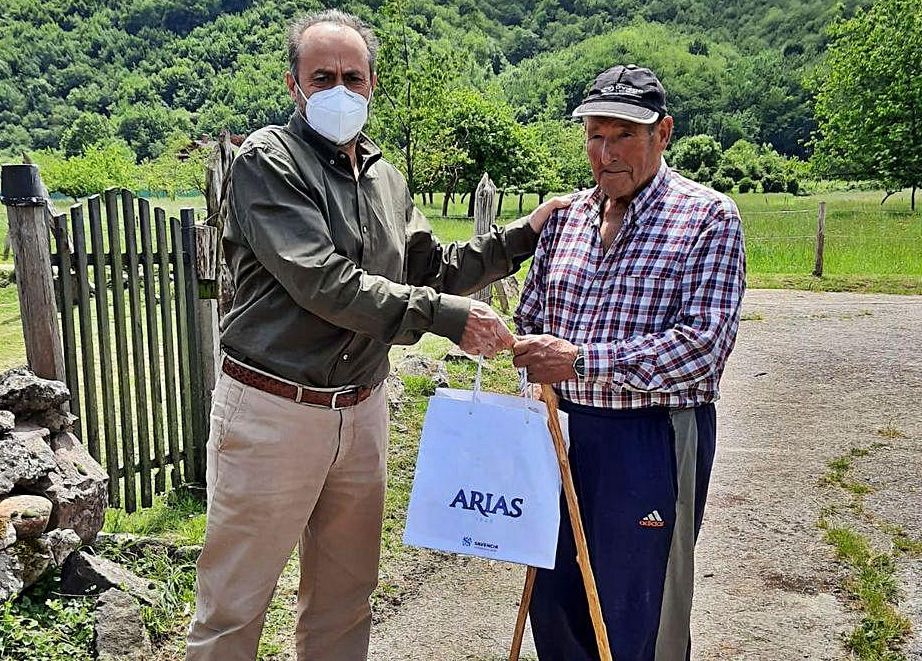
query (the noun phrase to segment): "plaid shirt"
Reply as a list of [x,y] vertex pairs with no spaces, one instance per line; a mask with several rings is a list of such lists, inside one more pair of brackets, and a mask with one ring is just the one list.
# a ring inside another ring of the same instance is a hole
[[717,400],[719,379],[735,341],[744,289],[745,259],[741,221],[735,204],[726,196],[677,175],[663,162],[656,176],[629,205],[620,231],[606,254],[599,234],[605,194],[597,187],[578,194],[569,207],[553,213],[543,230],[515,317],[519,333],[555,335],[585,348],[586,377],[556,384],[562,398],[589,406],[624,409],[658,406],[686,408]]

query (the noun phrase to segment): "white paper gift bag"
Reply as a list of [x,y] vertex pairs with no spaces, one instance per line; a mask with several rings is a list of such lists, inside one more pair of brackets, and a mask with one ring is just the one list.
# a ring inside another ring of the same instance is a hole
[[[560,474],[552,439],[548,430],[546,408],[543,402],[512,396],[439,388],[430,400],[424,423],[408,512],[404,542],[411,545],[547,568],[554,568],[559,521]],[[561,427],[566,430],[566,415],[561,413]]]

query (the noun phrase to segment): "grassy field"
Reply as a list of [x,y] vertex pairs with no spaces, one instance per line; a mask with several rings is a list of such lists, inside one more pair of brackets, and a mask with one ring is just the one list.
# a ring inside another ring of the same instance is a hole
[[[922,212],[910,213],[908,191],[891,197],[884,206],[880,205],[881,193],[852,191],[807,196],[748,194],[735,196],[743,217],[748,261],[749,287],[788,288],[818,290],[922,294]],[[15,288],[0,289],[0,370],[21,362],[24,356]],[[441,218],[441,195],[435,195],[435,205],[422,207],[438,236],[445,241],[467,239],[472,233],[472,221],[465,217],[467,205],[458,198],[449,207],[448,218]],[[817,212],[820,201],[827,201],[825,269],[823,278],[812,278]],[[203,197],[172,199],[164,198],[152,200],[153,204],[165,208],[169,216],[177,216],[181,207],[191,207],[203,213]],[[506,222],[518,216],[517,197],[511,196],[505,200],[500,222]],[[0,247],[4,241],[7,229],[5,207],[0,206]],[[537,195],[525,195],[523,213],[529,213],[537,204]],[[11,258],[0,258],[0,268],[9,269]],[[58,200],[57,207],[62,211],[67,210],[68,200]]]

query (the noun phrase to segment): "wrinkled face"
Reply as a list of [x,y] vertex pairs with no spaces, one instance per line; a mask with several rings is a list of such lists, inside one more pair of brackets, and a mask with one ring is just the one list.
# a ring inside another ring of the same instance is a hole
[[[306,97],[310,97],[313,93],[340,85],[369,99],[377,81],[370,69],[368,49],[360,34],[351,28],[330,23],[320,23],[310,27],[302,33],[298,67],[298,82]],[[292,99],[300,108],[304,105],[297,92],[293,75],[289,71],[286,75],[286,82]]]
[[610,199],[629,200],[654,177],[660,165],[662,154],[668,144],[674,122],[670,116],[666,116],[657,124],[651,126],[613,118],[590,116],[585,119],[587,153],[595,180]]

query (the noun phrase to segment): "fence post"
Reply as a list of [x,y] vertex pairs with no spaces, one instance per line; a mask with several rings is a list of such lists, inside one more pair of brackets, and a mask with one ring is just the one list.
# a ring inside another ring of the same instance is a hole
[[217,228],[217,245],[216,250],[217,268],[216,279],[218,286],[218,313],[221,318],[229,309],[233,299],[234,287],[230,272],[224,261],[220,242],[223,231],[223,219],[219,213],[225,192],[225,184],[234,156],[234,151],[229,131],[223,130],[209,158],[206,170],[206,193],[207,215],[205,224]]
[[[484,173],[477,187],[475,194],[474,207],[475,227],[474,236],[489,232],[495,218],[494,211],[494,198],[496,191],[496,187],[490,179],[487,173]],[[490,304],[492,299],[491,292],[493,287],[487,286],[474,294],[473,298]]]
[[34,165],[3,165],[0,177],[0,199],[7,208],[10,241],[13,250],[20,309],[28,364],[39,377],[61,381],[65,380],[65,366],[62,341],[58,322],[50,257],[49,231],[46,216],[46,199],[38,168]]
[[180,210],[184,259],[189,259],[186,283],[187,316],[189,320],[190,356],[193,413],[192,428],[193,441],[191,451],[195,451],[194,482],[204,486],[206,477],[205,447],[209,430],[209,422],[212,393],[216,383],[219,351],[216,277],[217,267],[217,229],[211,226],[195,225],[193,209]]
[[817,277],[822,277],[823,273],[825,230],[826,202],[820,202],[819,206],[817,232],[815,256],[815,262],[813,275]]

